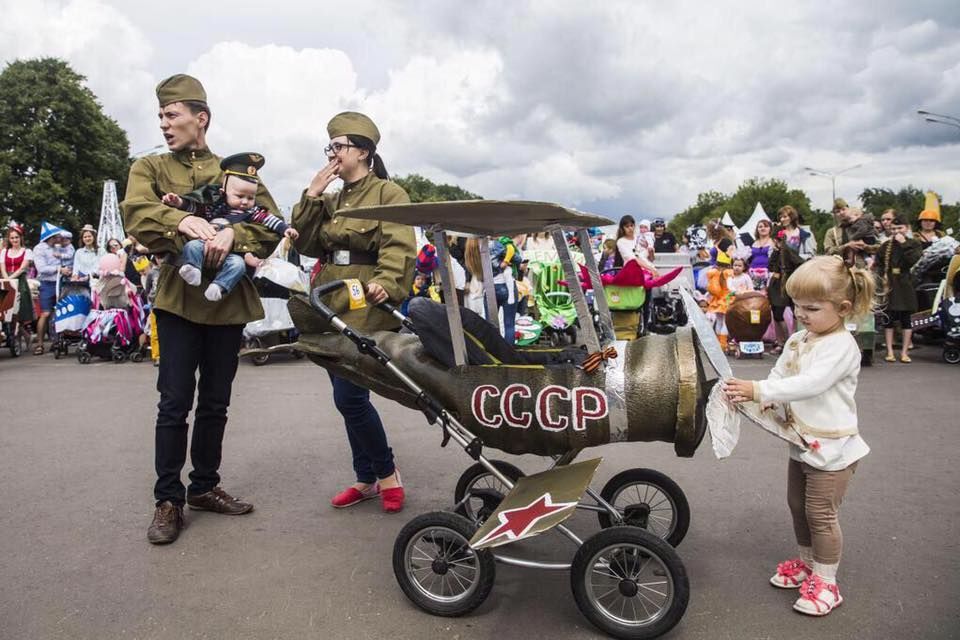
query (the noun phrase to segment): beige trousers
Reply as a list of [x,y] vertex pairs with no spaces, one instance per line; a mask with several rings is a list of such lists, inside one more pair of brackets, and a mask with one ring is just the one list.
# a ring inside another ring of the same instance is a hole
[[839,508],[850,480],[855,471],[857,462],[840,471],[823,471],[790,458],[788,466],[788,504],[792,515],[796,539],[800,546],[812,547],[815,561],[822,564],[836,564],[840,561],[843,540],[838,518]]

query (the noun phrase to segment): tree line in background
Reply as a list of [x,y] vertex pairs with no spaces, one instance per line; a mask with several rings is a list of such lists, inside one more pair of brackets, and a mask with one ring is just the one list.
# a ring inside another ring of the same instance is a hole
[[[0,224],[12,218],[26,225],[29,238],[35,242],[42,219],[76,231],[85,223],[98,224],[104,179],[116,180],[118,196],[122,199],[131,162],[127,134],[115,120],[105,115],[95,95],[84,85],[85,77],[74,72],[66,62],[53,58],[12,61],[0,74]],[[710,190],[699,194],[695,203],[672,218],[669,227],[679,238],[688,226],[721,217],[727,211],[738,225],[746,221],[758,201],[772,219],[783,205],[793,205],[821,243],[824,232],[835,223],[830,212],[812,208],[808,195],[778,179],[751,178],[742,183],[732,195]],[[924,191],[911,185],[897,190],[868,187],[859,196],[866,210],[875,216],[892,207],[913,222],[924,205]],[[438,184],[416,173],[393,179],[407,191],[413,203],[474,199],[482,197],[455,185]],[[957,228],[960,203],[941,204],[944,228]]]
[[[733,194],[728,195],[715,191],[699,193],[696,203],[678,214],[667,225],[676,236],[680,238],[688,226],[720,218],[727,212],[739,227],[748,219],[759,201],[770,218],[777,222],[777,212],[782,206],[791,205],[800,213],[802,222],[810,227],[821,247],[825,231],[835,224],[832,212],[811,208],[809,197],[801,189],[791,189],[783,180],[773,179],[751,178],[742,183]],[[912,224],[924,208],[925,193],[920,189],[910,185],[897,191],[884,188],[866,188],[859,196],[864,209],[878,218],[884,210],[891,208],[904,215]],[[941,211],[944,227],[957,229],[960,203],[944,204],[941,197]]]

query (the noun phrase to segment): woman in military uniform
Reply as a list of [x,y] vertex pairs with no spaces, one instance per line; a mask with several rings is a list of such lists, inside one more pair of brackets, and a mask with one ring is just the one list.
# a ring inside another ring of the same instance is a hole
[[[334,117],[327,126],[330,142],[324,150],[329,161],[313,178],[293,211],[291,224],[301,234],[295,246],[303,254],[317,257],[325,264],[314,281],[316,285],[340,279],[358,278],[365,286],[368,306],[352,310],[348,292],[343,289],[331,295],[328,301],[348,325],[362,332],[397,329],[399,325],[395,319],[372,306],[387,300],[399,304],[410,290],[417,250],[413,228],[399,224],[350,218],[348,213],[355,207],[409,202],[409,197],[401,187],[390,181],[382,161],[375,148],[381,138],[377,127],[367,116],[354,112],[344,112]],[[333,507],[347,507],[380,495],[384,511],[397,512],[403,508],[404,492],[380,417],[369,399],[369,390],[331,373],[335,405],[343,416],[352,453],[356,482],[331,500]],[[344,182],[341,191],[327,194],[323,192],[338,177]]]
[[919,241],[906,235],[908,227],[906,220],[902,216],[896,215],[891,225],[892,238],[881,245],[877,253],[874,267],[881,281],[881,291],[885,291],[886,305],[885,312],[888,318],[885,327],[887,354],[885,360],[889,362],[895,362],[894,347],[894,327],[899,321],[903,334],[900,361],[906,363],[912,362],[907,353],[911,340],[911,315],[918,310],[917,296],[912,283],[910,269],[921,258],[922,246]]

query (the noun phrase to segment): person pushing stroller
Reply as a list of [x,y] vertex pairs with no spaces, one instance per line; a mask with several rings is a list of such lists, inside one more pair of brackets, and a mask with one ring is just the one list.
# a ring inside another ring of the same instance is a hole
[[[221,182],[209,184],[183,196],[173,193],[166,193],[162,199],[163,204],[203,217],[219,229],[240,222],[261,224],[292,241],[298,238],[298,232],[266,209],[255,204],[255,199],[259,182],[258,172],[265,163],[264,156],[254,153],[241,153],[226,157],[219,163],[224,175]],[[233,289],[246,272],[246,265],[242,254],[232,253],[227,256],[214,279],[204,292],[205,298],[216,303]],[[190,286],[200,286],[204,253],[204,240],[194,238],[184,245],[182,256],[183,263],[179,270],[180,275]]]

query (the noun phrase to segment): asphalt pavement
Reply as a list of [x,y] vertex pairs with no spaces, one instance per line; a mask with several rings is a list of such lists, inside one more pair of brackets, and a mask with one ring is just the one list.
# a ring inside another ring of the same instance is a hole
[[[390,563],[395,534],[415,515],[450,506],[457,477],[473,461],[454,445],[441,450],[439,434],[419,414],[377,397],[409,495],[402,514],[384,515],[375,500],[340,512],[329,507],[329,498],[352,480],[347,442],[325,371],[309,362],[278,358],[262,368],[242,362],[234,388],[221,472],[225,489],[256,504],[253,514],[237,517],[187,511],[188,526],[174,545],[151,547],[144,537],[153,512],[153,425],[157,396],[151,364],[97,362],[86,366],[49,355],[14,358],[0,353],[0,639],[202,638],[446,639],[562,639],[602,637],[576,610],[567,573],[498,566],[492,595],[471,615],[454,619],[431,617],[410,604],[396,584]],[[960,637],[960,478],[956,467],[960,446],[960,367],[939,362],[939,351],[926,345],[915,352],[913,365],[879,363],[861,374],[858,396],[862,433],[873,450],[856,471],[841,513],[845,545],[839,580],[846,603],[824,619],[810,619],[790,610],[794,595],[766,583],[777,562],[795,554],[785,494],[787,446],[756,428],[746,428],[732,457],[717,462],[706,440],[693,459],[678,459],[668,444],[625,443],[588,450],[583,457],[603,456],[594,487],[630,467],[651,467],[670,475],[685,491],[693,513],[689,533],[677,549],[690,576],[691,600],[684,619],[665,639],[931,639]],[[555,534],[525,543],[525,553],[568,562],[574,547]],[[773,362],[771,358],[733,363],[739,376],[761,378]],[[544,459],[490,453],[532,472],[546,468]],[[586,537],[599,529],[592,513],[576,514],[571,528]]]

